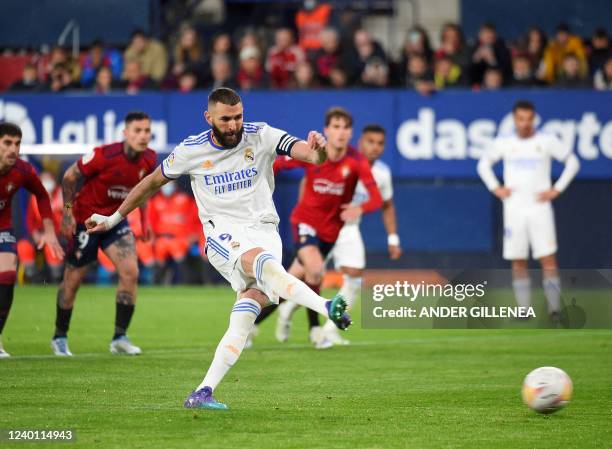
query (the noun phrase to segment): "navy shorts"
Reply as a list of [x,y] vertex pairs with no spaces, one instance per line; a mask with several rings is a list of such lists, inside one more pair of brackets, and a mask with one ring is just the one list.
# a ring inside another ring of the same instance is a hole
[[13,233],[12,227],[7,229],[0,230],[0,252],[7,252],[17,254],[17,250],[16,239]]
[[127,234],[131,234],[131,230],[127,221],[125,219],[112,229],[106,232],[98,234],[87,234],[85,224],[77,224],[76,233],[71,241],[67,252],[66,261],[71,265],[77,267],[83,267],[97,260],[98,252],[99,247],[103,250]]
[[328,255],[334,247],[335,242],[327,242],[319,239],[314,228],[309,225],[301,223],[296,224],[292,224],[292,228],[295,245],[295,254],[297,259],[297,254],[300,248],[310,245],[316,246],[319,250],[323,258],[326,259]]

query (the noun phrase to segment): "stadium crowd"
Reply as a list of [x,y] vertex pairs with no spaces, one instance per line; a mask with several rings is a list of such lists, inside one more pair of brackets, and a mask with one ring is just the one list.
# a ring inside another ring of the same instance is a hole
[[10,92],[59,92],[77,90],[94,93],[126,92],[130,94],[151,90],[176,90],[182,92],[226,86],[243,90],[262,89],[367,88],[391,87],[413,89],[423,94],[446,88],[496,89],[508,87],[539,87],[612,89],[612,52],[607,29],[599,28],[586,38],[574,34],[567,24],[560,23],[550,37],[538,28],[531,28],[515,41],[505,41],[492,23],[483,23],[473,43],[467,41],[460,26],[449,22],[442,29],[437,49],[432,44],[428,32],[419,25],[407,31],[404,44],[396,58],[384,49],[359,22],[347,27],[336,19],[331,5],[322,3],[310,10],[298,10],[293,22],[273,30],[264,27],[243,29],[233,34],[221,32],[205,40],[197,23],[184,25],[166,42],[159,41],[140,30],[135,30],[125,49],[115,48],[97,40],[76,58],[65,48],[55,46],[48,55],[32,54],[25,66],[21,78],[9,87]]

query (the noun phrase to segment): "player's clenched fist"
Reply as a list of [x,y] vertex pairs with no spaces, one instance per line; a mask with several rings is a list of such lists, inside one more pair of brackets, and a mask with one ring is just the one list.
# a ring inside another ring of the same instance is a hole
[[308,145],[312,150],[317,152],[319,156],[318,164],[324,163],[327,157],[326,150],[327,141],[324,136],[320,133],[316,131],[310,131],[308,135]]

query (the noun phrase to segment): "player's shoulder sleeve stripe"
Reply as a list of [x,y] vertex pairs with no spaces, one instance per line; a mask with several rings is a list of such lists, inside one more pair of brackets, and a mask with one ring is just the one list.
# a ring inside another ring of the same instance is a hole
[[180,146],[189,146],[200,145],[204,144],[208,142],[210,138],[210,133],[211,129],[197,135],[190,136],[185,139],[181,142]]
[[291,156],[290,155],[291,148],[300,140],[286,132],[280,139],[278,145],[277,143],[276,152],[279,155]]
[[243,125],[244,131],[248,134],[254,134],[258,132],[267,124],[263,122],[245,122]]

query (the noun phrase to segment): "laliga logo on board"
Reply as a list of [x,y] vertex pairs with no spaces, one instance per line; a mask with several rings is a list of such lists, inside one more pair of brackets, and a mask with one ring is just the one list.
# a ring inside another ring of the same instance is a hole
[[[122,117],[118,117],[114,110],[107,110],[102,114],[101,125],[97,114],[89,114],[76,120],[68,120],[56,127],[57,117],[52,114],[43,115],[41,122],[35,124],[29,116],[29,112],[26,106],[16,102],[7,101],[0,99],[0,121],[10,121],[21,127],[23,134],[22,144],[33,144],[37,143],[48,144],[61,143],[84,144],[91,146],[95,146],[112,141],[123,140],[123,133],[124,125]],[[152,120],[151,126],[153,136],[151,146],[157,148],[165,148],[167,144],[167,123],[163,120]],[[36,128],[41,128],[40,140],[37,137]],[[103,131],[99,136],[99,127]]]
[[[454,118],[436,120],[435,109],[424,107],[419,109],[416,119],[405,120],[399,127],[396,134],[396,142],[399,152],[406,158],[412,160],[430,160],[436,158],[447,160],[479,159],[485,150],[491,147],[496,135],[513,131],[512,113],[507,114],[498,125],[494,120],[482,118],[466,123]],[[612,121],[601,123],[594,112],[585,111],[579,120],[565,119],[551,119],[541,124],[540,130],[554,134],[560,139],[564,150],[568,151],[575,148],[578,156],[585,160],[595,160],[601,156],[612,159]],[[537,124],[541,123],[541,119],[538,115]]]
[[15,102],[5,101],[0,98],[0,122],[7,121],[16,124],[21,128],[23,134],[22,139],[22,144],[32,144],[36,142],[36,131],[32,121],[29,117],[27,108],[20,104]]

